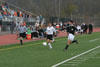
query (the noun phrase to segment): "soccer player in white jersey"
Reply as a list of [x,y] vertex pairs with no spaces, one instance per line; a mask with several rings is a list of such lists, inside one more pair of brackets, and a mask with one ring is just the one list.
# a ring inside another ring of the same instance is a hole
[[56,31],[55,28],[51,25],[53,24],[49,23],[46,30],[47,40],[48,46],[49,44],[50,49],[52,49],[52,45],[51,45],[53,38],[53,33],[55,32],[56,35]]

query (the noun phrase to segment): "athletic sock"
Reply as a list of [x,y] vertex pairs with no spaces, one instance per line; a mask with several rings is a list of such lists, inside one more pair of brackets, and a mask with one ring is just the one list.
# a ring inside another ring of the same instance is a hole
[[55,40],[53,37],[53,42],[54,44]]
[[67,50],[69,46],[70,45],[66,45],[65,50]]
[[51,50],[52,48],[51,43],[48,43],[48,44],[50,48]]
[[20,39],[20,44],[23,45],[23,41],[21,40]]
[[78,44],[78,41],[77,40],[73,40],[72,43],[74,43]]

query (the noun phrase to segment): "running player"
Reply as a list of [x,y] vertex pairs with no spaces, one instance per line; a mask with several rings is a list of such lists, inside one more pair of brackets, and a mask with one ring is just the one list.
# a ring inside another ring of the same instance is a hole
[[74,40],[75,35],[74,37],[74,35],[76,30],[77,30],[75,26],[74,25],[72,20],[69,21],[69,26],[67,30],[68,38],[67,44],[64,50],[67,50],[70,44],[75,42],[76,43],[78,44],[77,40]]
[[51,24],[52,23],[49,23],[46,30],[47,39],[47,43],[48,43],[50,49],[52,49],[52,45],[51,45],[53,38],[53,33],[55,32],[56,35],[56,32],[54,28]]

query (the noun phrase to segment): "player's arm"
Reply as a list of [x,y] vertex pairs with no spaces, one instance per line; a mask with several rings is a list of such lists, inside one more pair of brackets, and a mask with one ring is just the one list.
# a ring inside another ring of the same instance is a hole
[[74,31],[75,34],[78,29],[74,26],[75,33]]
[[56,30],[53,26],[53,31],[55,35],[56,37],[57,35],[56,34]]
[[67,36],[69,35],[70,28],[68,27],[66,28]]
[[75,30],[77,31],[78,30],[77,27],[74,26]]
[[19,33],[20,29],[19,26],[16,31],[16,33]]
[[69,34],[69,32],[67,32],[67,37]]
[[47,36],[48,33],[46,32],[48,32],[47,27],[45,32]]

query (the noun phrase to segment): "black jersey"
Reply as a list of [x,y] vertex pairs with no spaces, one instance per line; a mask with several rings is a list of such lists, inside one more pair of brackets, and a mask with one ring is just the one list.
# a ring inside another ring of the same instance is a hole
[[75,26],[69,26],[67,30],[67,32],[73,34],[73,36],[76,30],[77,30]]

